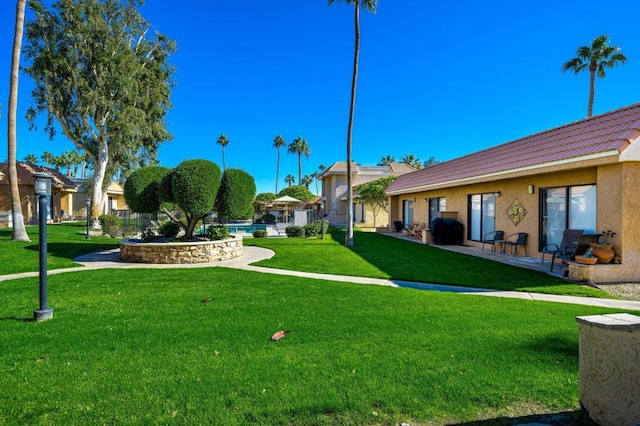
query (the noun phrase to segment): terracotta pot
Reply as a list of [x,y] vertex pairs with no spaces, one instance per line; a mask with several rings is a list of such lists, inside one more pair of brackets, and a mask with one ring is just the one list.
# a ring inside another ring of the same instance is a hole
[[577,255],[575,257],[575,261],[582,264],[588,264],[592,265],[598,262],[598,258],[596,257],[584,257]]
[[612,248],[612,244],[604,244],[592,243],[589,245],[593,248],[592,255],[598,258],[598,263],[606,264],[610,262],[613,258],[615,254]]

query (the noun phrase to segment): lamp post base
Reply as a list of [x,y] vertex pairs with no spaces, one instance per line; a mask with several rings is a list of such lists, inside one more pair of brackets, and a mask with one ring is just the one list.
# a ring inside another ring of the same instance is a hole
[[34,321],[44,321],[53,318],[53,308],[44,308],[46,309],[42,309],[34,310],[34,318],[33,316]]

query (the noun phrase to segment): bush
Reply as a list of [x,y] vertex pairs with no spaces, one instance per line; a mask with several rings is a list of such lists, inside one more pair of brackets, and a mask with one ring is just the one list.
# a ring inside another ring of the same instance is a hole
[[180,225],[176,223],[171,221],[167,221],[160,224],[158,230],[158,234],[164,236],[168,238],[175,238],[181,230]]
[[262,216],[262,221],[267,224],[271,224],[275,223],[276,219],[275,215],[271,214],[272,213],[267,213]]
[[109,215],[103,214],[98,219],[102,228],[103,234],[107,234],[113,238],[117,236],[120,230],[120,220],[117,216],[113,215]]
[[290,196],[304,202],[308,201],[314,198],[313,194],[310,190],[303,186],[290,186],[292,187],[287,187],[283,189],[278,193],[278,197]]
[[221,240],[226,239],[230,237],[230,233],[228,228],[224,225],[212,225],[207,228],[206,233],[206,237],[210,240]]
[[291,238],[301,238],[305,236],[305,231],[303,227],[297,226],[288,226],[285,231],[287,236]]
[[328,231],[329,225],[329,221],[327,220],[317,220],[313,223],[317,225],[318,231],[318,233],[322,233],[322,229],[324,226],[324,233],[326,234]]
[[266,230],[255,230],[253,233],[253,237],[256,238],[267,238],[268,235]]
[[171,184],[171,189],[163,188],[161,193],[165,196],[173,196],[172,200],[166,199],[163,201],[176,203],[184,212],[194,215],[199,215],[208,214],[215,202],[220,184],[220,170],[217,165],[209,161],[196,159],[183,161],[173,170],[172,177],[163,182],[163,186]]
[[308,224],[303,227],[304,231],[304,235],[307,237],[313,237],[317,235],[319,230],[319,226],[314,223],[309,223],[311,224]]
[[160,190],[160,183],[169,172],[168,168],[157,166],[149,166],[138,169],[132,173],[127,179],[124,186],[124,195],[126,203],[132,211],[139,213],[155,213],[159,211],[161,207]]
[[239,169],[226,169],[223,173],[215,205],[219,217],[231,220],[245,220],[253,217],[254,209],[253,203],[256,191],[255,180],[246,172]]

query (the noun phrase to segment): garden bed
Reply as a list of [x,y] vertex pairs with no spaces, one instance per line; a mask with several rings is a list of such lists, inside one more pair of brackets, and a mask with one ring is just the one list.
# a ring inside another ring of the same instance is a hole
[[243,253],[242,238],[229,238],[224,240],[208,241],[173,242],[156,242],[148,243],[130,239],[120,241],[120,259],[126,261],[140,263],[163,264],[187,264],[215,262],[240,257]]

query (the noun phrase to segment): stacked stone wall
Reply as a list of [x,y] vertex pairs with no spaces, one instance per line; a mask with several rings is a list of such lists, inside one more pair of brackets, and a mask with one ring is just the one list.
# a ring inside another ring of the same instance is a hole
[[243,249],[242,238],[231,238],[226,240],[212,241],[178,242],[164,243],[145,243],[129,240],[123,240],[120,244],[120,259],[126,261],[140,263],[165,264],[182,264],[205,263],[225,260],[238,257],[243,254]]

